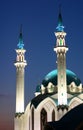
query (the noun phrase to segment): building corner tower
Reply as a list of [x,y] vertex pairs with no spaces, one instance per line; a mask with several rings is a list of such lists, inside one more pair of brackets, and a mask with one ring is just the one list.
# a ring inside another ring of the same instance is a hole
[[67,89],[66,74],[66,52],[68,51],[68,47],[66,46],[65,41],[66,32],[64,32],[64,27],[62,21],[62,17],[61,12],[59,12],[58,21],[58,25],[56,29],[57,31],[55,32],[56,40],[56,46],[54,48],[55,53],[56,51],[57,57],[57,68],[58,76],[57,80],[58,94],[58,106],[66,106],[67,104]]
[[26,49],[25,51],[24,46],[22,34],[22,29],[20,30],[19,41],[17,45],[16,54],[17,54],[16,58],[16,62],[14,64],[16,67],[16,116],[20,115],[24,113],[24,79],[25,67],[27,64],[26,60],[25,59],[25,55]]

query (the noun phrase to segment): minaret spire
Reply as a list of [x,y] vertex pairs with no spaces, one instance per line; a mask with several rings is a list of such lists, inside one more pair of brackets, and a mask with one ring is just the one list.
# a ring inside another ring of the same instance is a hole
[[16,50],[17,57],[16,58],[16,62],[14,64],[16,67],[16,115],[20,114],[18,113],[22,114],[24,111],[24,81],[25,67],[27,64],[26,60],[25,59],[25,55],[26,49],[25,51],[24,46],[22,34],[22,25],[20,29],[19,41],[17,45],[18,48]]
[[60,4],[59,9],[58,22],[58,26],[56,27],[57,31],[61,31],[60,32],[64,31],[63,21],[62,18],[61,9],[61,5]]
[[57,63],[58,77],[57,81],[58,93],[58,105],[67,105],[67,90],[66,75],[66,53],[68,50],[67,45],[66,47],[65,39],[66,33],[64,31],[64,27],[62,21],[61,9],[59,10],[58,21],[58,25],[56,29],[55,35],[56,37],[56,46],[54,48],[55,53],[56,51],[57,57]]
[[17,46],[19,49],[23,49],[24,45],[23,40],[22,28],[22,24],[21,24],[19,37],[19,41],[17,45]]

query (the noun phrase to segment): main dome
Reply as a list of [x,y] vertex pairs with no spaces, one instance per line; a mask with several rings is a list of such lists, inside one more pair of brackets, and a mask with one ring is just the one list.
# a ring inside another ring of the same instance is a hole
[[[57,84],[57,69],[52,71],[47,74],[42,82],[42,84],[46,87],[50,81],[52,83],[56,86]],[[80,80],[76,75],[76,74],[71,71],[67,69],[66,71],[67,81],[67,85],[70,85],[73,81],[78,87],[80,85],[81,81]]]

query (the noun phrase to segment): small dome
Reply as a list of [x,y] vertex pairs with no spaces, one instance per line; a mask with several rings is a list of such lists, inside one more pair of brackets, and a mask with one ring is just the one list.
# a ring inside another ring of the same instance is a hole
[[[58,69],[54,70],[47,74],[42,82],[42,84],[46,87],[50,81],[52,83],[56,86],[57,84],[57,70]],[[67,79],[67,85],[70,85],[73,81],[78,87],[80,85],[81,81],[80,80],[76,75],[76,74],[71,71],[67,69],[66,71]]]
[[36,92],[40,92],[41,86],[42,85],[37,85],[36,90]]

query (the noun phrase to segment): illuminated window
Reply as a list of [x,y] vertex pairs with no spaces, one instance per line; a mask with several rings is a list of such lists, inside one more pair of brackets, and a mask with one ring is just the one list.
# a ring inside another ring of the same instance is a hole
[[60,39],[60,45],[64,44],[63,43],[62,39]]

